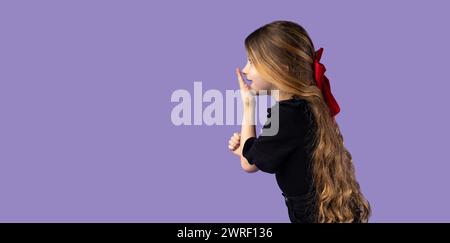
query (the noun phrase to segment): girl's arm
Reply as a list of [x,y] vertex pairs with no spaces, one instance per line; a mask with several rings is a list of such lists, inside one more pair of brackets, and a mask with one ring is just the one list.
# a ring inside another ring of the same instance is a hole
[[241,127],[241,133],[239,150],[238,154],[240,158],[241,166],[245,171],[250,173],[258,171],[258,168],[254,165],[249,164],[246,158],[242,155],[243,147],[247,139],[251,137],[256,137],[254,117],[255,115],[255,97],[251,93],[249,85],[244,82],[241,72],[237,67],[236,72],[240,88],[241,95],[243,106],[243,121]]
[[254,118],[255,111],[255,107],[253,102],[249,102],[252,104],[245,104],[245,102],[244,101],[244,106],[243,121],[241,127],[241,134],[239,150],[239,154],[240,158],[241,166],[243,170],[250,173],[258,171],[258,168],[254,165],[249,164],[247,160],[243,155],[242,153],[243,149],[243,147],[248,138],[252,137],[256,137]]

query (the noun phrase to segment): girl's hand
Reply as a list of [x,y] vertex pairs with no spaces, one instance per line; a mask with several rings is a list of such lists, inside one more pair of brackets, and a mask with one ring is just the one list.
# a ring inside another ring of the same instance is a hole
[[244,107],[248,107],[249,106],[254,105],[255,101],[254,93],[250,88],[250,86],[246,83],[245,82],[242,76],[241,72],[239,68],[236,68],[236,74],[237,76],[240,89],[241,96]]
[[234,133],[231,137],[229,141],[229,143],[228,147],[232,153],[233,153],[238,156],[240,156],[240,152],[241,153],[239,149],[240,147],[240,140],[241,136],[240,133]]

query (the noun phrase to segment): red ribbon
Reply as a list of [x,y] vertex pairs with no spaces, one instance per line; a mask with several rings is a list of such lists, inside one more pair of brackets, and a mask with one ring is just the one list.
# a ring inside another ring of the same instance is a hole
[[326,102],[330,110],[331,116],[333,117],[339,113],[340,112],[340,108],[333,95],[332,96],[329,80],[325,75],[326,68],[325,67],[320,61],[323,52],[323,48],[321,48],[315,52],[314,63],[314,69],[315,79],[318,87],[321,91]]

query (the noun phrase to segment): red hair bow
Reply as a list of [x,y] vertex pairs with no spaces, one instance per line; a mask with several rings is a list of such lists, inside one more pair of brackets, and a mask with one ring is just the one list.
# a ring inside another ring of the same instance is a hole
[[314,63],[314,73],[316,82],[318,87],[321,91],[326,102],[330,110],[331,116],[333,117],[339,113],[340,112],[340,108],[334,97],[331,92],[331,89],[330,84],[328,79],[324,74],[326,70],[325,66],[321,63],[320,62],[321,57],[323,52],[323,48],[321,48],[315,52]]

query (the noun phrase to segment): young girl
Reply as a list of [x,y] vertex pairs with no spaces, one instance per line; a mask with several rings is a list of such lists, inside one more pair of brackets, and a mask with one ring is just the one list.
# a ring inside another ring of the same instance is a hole
[[[240,157],[241,166],[247,172],[261,171],[274,174],[284,197],[291,222],[368,222],[371,211],[369,203],[364,197],[356,180],[351,155],[345,147],[341,133],[334,117],[341,110],[331,93],[329,81],[324,74],[326,68],[320,62],[323,49],[316,51],[306,30],[296,23],[285,21],[276,21],[261,27],[249,35],[245,40],[248,61],[242,72],[251,83],[250,85],[245,82],[239,68],[236,69],[244,107],[243,121],[240,134],[234,133],[229,142],[229,149]],[[253,94],[263,90],[277,90],[276,104],[268,110],[268,119],[262,130],[262,134],[256,138],[254,120],[255,104]],[[271,125],[271,118],[276,118],[279,123],[278,132],[274,135],[265,135]]]

